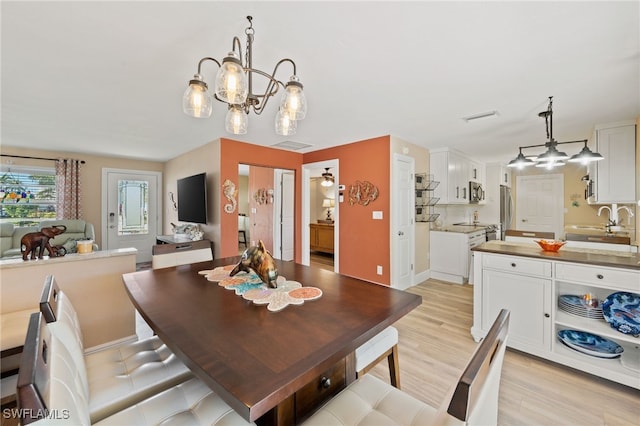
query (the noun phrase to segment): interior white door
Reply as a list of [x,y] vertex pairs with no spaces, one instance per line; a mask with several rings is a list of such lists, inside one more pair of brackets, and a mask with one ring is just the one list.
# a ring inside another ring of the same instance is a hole
[[415,209],[415,190],[414,177],[415,159],[394,153],[392,168],[392,190],[391,195],[392,215],[391,219],[392,225],[391,246],[391,287],[404,289],[413,285],[413,278],[415,227],[414,219]]
[[294,192],[295,176],[293,171],[277,169],[276,174],[277,189],[276,190],[276,204],[277,208],[276,215],[276,219],[277,225],[273,227],[276,234],[274,235],[275,246],[273,256],[286,261],[294,260]]
[[554,232],[557,239],[563,237],[564,217],[564,176],[560,174],[553,174],[549,175],[516,176],[516,221],[513,227],[518,230],[531,231],[541,231]]
[[103,169],[103,187],[102,191],[103,205],[103,219],[102,224],[103,246],[110,250],[129,247],[133,247],[138,250],[136,259],[138,263],[151,261],[152,246],[156,243],[156,238],[161,220],[161,207],[158,195],[162,177],[161,173],[144,171],[109,169]]

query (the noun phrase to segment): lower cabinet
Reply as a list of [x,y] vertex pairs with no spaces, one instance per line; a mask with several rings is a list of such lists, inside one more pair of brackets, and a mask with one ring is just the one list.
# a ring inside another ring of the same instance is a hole
[[[474,283],[474,319],[471,331],[474,340],[479,341],[484,337],[501,308],[505,308],[511,311],[510,329],[507,343],[510,347],[635,388],[640,390],[640,337],[620,332],[603,319],[582,317],[561,309],[558,300],[563,295],[581,296],[588,294],[601,303],[615,292],[627,292],[640,293],[640,269],[619,268],[552,260],[541,260],[518,256],[474,251],[474,269],[479,270]],[[604,357],[590,355],[574,350],[560,340],[557,334],[564,330],[571,330],[593,334],[609,340],[622,347],[624,351],[620,357]]]
[[482,282],[482,330],[488,330],[502,308],[510,309],[509,339],[510,346],[522,350],[548,351],[551,347],[550,343],[551,319],[551,280],[491,270],[484,270]]
[[334,225],[330,224],[310,224],[310,250],[334,254]]

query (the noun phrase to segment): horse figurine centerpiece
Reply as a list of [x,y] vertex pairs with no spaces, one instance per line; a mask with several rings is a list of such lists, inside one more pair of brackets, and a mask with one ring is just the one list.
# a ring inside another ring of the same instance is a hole
[[275,262],[270,252],[266,249],[262,240],[259,240],[258,245],[247,248],[242,255],[240,262],[236,265],[229,275],[233,276],[242,271],[248,273],[252,271],[256,273],[261,280],[270,287],[277,288],[277,284],[278,272],[275,266]]

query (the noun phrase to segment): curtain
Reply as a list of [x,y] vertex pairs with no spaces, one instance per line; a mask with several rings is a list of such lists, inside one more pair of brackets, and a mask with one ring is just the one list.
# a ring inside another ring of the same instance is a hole
[[58,159],[56,162],[56,186],[57,202],[56,207],[57,219],[81,219],[82,215],[81,202],[80,177],[80,161],[72,159]]

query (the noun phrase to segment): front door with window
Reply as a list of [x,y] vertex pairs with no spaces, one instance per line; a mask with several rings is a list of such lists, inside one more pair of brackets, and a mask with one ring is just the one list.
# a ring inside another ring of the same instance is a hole
[[156,241],[156,236],[160,228],[161,218],[160,200],[158,196],[158,189],[161,184],[161,174],[153,172],[111,169],[103,169],[103,201],[105,199],[102,224],[103,246],[110,250],[129,247],[133,247],[138,250],[136,262],[151,262],[151,250]]

